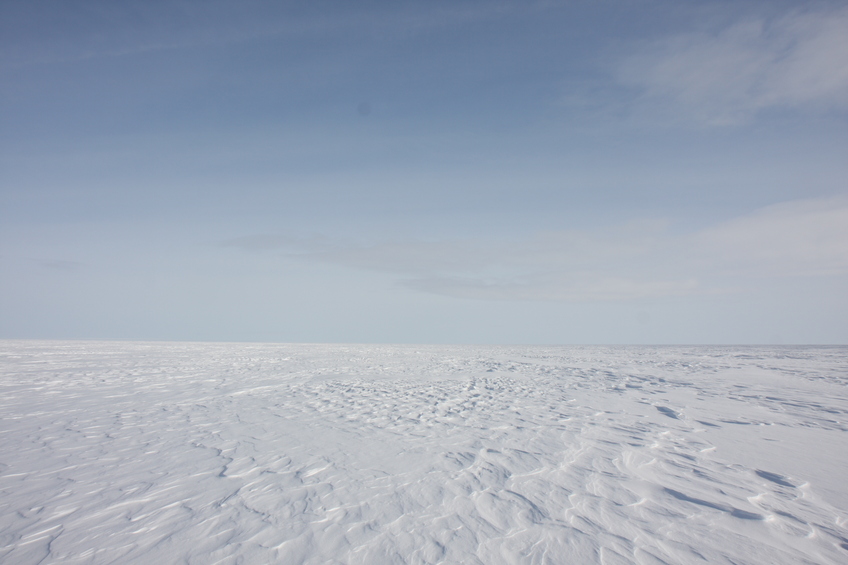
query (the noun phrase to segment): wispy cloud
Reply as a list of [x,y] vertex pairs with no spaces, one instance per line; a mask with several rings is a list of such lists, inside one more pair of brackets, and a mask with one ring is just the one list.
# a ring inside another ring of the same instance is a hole
[[769,109],[812,109],[827,110],[848,108],[848,7],[825,11],[795,11],[780,18],[741,21],[712,33],[689,33],[653,42],[626,59],[620,66],[618,77],[621,83],[636,88],[640,93],[639,102],[647,108],[670,108],[699,122],[717,125],[730,125],[747,121],[759,112]]
[[[395,33],[402,35],[499,17],[520,7],[507,1],[473,3],[465,5],[450,3],[422,6],[401,4],[373,6],[332,2],[301,5],[248,1],[235,4],[219,0],[166,3],[141,3],[130,6],[109,2],[90,2],[82,6],[65,6],[63,14],[70,26],[57,32],[45,8],[23,4],[6,9],[6,26],[0,25],[0,31],[18,42],[13,49],[0,49],[0,68],[18,68],[26,66],[118,57],[143,53],[232,44],[277,36],[299,38],[319,34],[337,34],[352,30],[370,29],[376,33]],[[520,4],[521,9],[545,9],[546,1]],[[22,40],[20,30],[27,30]]]
[[491,300],[532,300],[577,302],[631,300],[730,291],[729,284],[743,289],[748,281],[764,277],[815,276],[848,273],[848,198],[833,198],[789,202],[770,206],[750,214],[693,233],[675,234],[663,222],[636,222],[602,231],[570,231],[541,233],[523,240],[475,240],[386,242],[368,245],[353,245],[322,238],[301,239],[269,235],[260,235],[230,240],[222,245],[256,251],[274,249],[288,256],[392,274],[402,286],[426,292],[458,297]]
[[60,260],[51,260],[49,261],[45,261],[41,263],[42,266],[50,269],[62,271],[77,271],[85,266],[81,263],[76,261]]

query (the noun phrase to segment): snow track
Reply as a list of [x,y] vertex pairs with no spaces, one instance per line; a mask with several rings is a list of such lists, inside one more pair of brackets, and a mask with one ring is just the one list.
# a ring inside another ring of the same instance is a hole
[[0,556],[2,563],[304,563],[315,564],[552,563],[846,563],[848,551],[848,348],[618,347],[484,347],[122,343],[9,341],[0,343]]

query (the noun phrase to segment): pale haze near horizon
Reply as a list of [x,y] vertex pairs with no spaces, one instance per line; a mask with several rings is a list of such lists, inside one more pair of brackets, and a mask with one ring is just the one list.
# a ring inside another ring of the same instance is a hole
[[848,343],[848,5],[844,2],[505,2],[137,2],[4,2],[0,10],[0,338],[441,343]]

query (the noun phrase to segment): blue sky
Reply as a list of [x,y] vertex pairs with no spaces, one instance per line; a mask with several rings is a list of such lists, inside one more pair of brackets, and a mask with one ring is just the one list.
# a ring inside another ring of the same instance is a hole
[[176,2],[5,2],[0,5],[0,337],[335,342],[523,343],[847,343],[848,330],[848,2],[678,2],[621,0],[593,2]]

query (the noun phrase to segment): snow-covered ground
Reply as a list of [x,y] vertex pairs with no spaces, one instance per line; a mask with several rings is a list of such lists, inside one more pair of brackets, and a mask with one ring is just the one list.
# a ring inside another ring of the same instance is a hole
[[411,563],[726,563],[745,564],[848,563],[848,347],[537,347],[384,346],[0,341],[0,560],[4,563],[257,563]]

